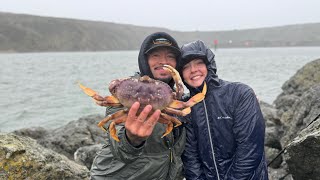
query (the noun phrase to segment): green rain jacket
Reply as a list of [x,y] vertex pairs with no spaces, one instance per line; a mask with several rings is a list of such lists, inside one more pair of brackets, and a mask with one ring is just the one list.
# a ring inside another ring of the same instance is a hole
[[[112,139],[109,134],[105,144],[94,160],[91,170],[91,179],[103,180],[101,179],[112,180],[167,180],[182,179],[182,164],[181,155],[184,150],[186,135],[186,131],[183,125],[173,129],[172,132],[163,138],[160,138],[166,130],[166,125],[157,123],[151,135],[140,148],[136,148],[129,143],[125,134],[125,129],[123,125],[116,125],[120,143]],[[161,38],[165,38],[172,42],[175,47],[179,48],[176,41],[168,34],[163,32],[158,32],[147,37],[142,44],[140,50],[138,59],[140,74],[142,76],[147,75],[153,78],[150,68],[147,62],[147,56],[144,52],[148,49],[153,42],[154,39]],[[113,113],[120,109],[112,108],[107,108],[107,115],[108,115]],[[168,83],[173,88],[173,80]],[[181,60],[178,53],[177,61]]]
[[[166,125],[157,123],[152,134],[141,147],[137,148],[128,143],[125,133],[125,129],[123,125],[117,125],[117,131],[120,141],[118,142],[111,138],[110,133],[106,141],[106,143],[94,159],[91,170],[91,179],[98,180],[119,180],[123,179],[130,180],[167,180],[182,179],[182,166],[181,155],[184,149],[186,132],[184,127],[180,126],[174,129],[173,132],[163,138],[161,138],[166,129]],[[111,113],[116,111],[115,108],[106,110]]]

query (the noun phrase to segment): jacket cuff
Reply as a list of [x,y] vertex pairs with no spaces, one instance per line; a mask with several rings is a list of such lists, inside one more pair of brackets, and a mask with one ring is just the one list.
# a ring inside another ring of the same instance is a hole
[[145,143],[145,142],[141,145],[138,147],[134,147],[136,146],[131,145],[126,135],[125,131],[122,131],[120,136],[120,133],[119,136],[120,140],[119,147],[120,148],[124,151],[132,155],[138,156],[142,154],[142,151],[144,147]]

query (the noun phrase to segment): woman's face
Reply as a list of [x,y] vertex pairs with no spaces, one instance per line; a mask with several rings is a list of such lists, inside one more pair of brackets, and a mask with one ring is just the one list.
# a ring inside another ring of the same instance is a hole
[[202,85],[202,84],[206,77],[208,73],[206,65],[202,59],[194,59],[191,61],[183,67],[182,73],[184,81],[189,85],[196,88]]

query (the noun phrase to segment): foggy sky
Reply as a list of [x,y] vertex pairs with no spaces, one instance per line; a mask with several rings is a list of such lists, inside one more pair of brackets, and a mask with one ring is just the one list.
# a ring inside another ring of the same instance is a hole
[[158,1],[150,0],[0,0],[0,12],[5,12],[20,13],[45,16],[59,17],[110,22],[142,26],[167,28],[171,30],[184,31],[192,31],[196,30],[201,31],[231,30],[238,29],[245,29],[307,23],[320,22],[320,0],[223,0],[162,0]]

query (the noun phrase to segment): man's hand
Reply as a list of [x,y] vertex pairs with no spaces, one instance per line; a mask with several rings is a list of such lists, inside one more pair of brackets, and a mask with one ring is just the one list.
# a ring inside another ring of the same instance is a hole
[[152,106],[151,105],[147,105],[140,114],[137,115],[138,110],[140,106],[140,102],[135,102],[131,107],[128,113],[128,116],[125,123],[126,135],[129,141],[132,145],[137,147],[138,146],[142,144],[151,134],[154,128],[154,127],[160,116],[161,111],[157,110],[148,118],[149,114],[152,110]]

